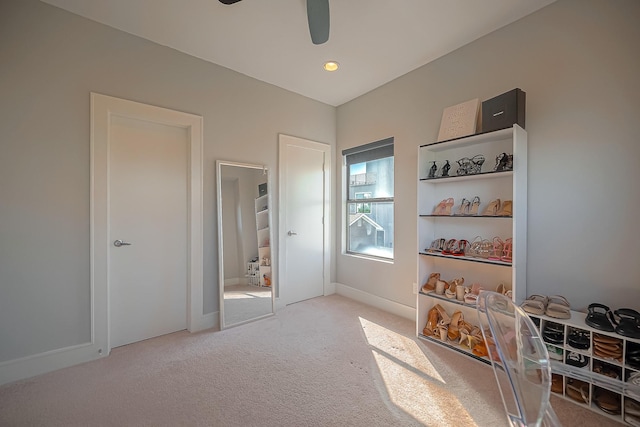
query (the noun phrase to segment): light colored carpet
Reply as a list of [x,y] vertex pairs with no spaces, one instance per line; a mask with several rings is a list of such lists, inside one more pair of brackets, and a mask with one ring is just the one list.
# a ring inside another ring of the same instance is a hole
[[271,288],[248,285],[233,285],[225,287],[224,300],[224,309],[225,325],[228,326],[243,322],[263,316],[273,312]]
[[[114,349],[109,357],[0,387],[0,426],[423,426],[506,426],[506,421],[491,367],[435,345],[415,339],[415,323],[337,295],[313,299],[286,307],[274,316],[220,332],[208,331],[195,334],[180,332]],[[554,397],[554,407],[564,425],[580,427],[617,425],[607,418]]]

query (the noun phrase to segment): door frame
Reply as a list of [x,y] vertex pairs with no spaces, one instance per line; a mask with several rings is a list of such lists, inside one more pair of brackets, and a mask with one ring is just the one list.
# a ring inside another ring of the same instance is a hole
[[203,230],[203,117],[95,93],[91,93],[91,103],[90,162],[90,254],[91,276],[91,344],[98,355],[108,355],[111,349],[110,336],[109,301],[109,250],[111,242],[109,240],[109,145],[111,117],[117,116],[187,129],[188,141],[187,196],[187,328],[191,333],[203,328]]
[[287,262],[286,255],[287,244],[286,231],[287,217],[286,180],[288,161],[286,147],[291,146],[307,149],[324,151],[323,185],[323,295],[331,294],[329,286],[331,262],[331,218],[332,214],[331,205],[332,149],[331,145],[289,135],[279,134],[279,177],[278,181],[279,193],[279,226],[278,271],[282,273],[278,275],[280,281],[279,292],[286,305],[292,302],[287,298],[287,290],[289,285],[286,281]]

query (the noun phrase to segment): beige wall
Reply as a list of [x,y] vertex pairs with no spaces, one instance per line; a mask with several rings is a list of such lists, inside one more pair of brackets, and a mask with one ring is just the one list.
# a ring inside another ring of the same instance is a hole
[[[90,340],[89,194],[90,175],[89,152],[90,91],[204,116],[204,313],[218,312],[217,228],[215,198],[215,160],[220,159],[267,165],[273,171],[277,170],[278,132],[335,145],[335,108],[306,98],[74,15],[35,0],[2,0],[0,4],[0,362],[84,343]],[[272,188],[277,189],[277,173],[272,173]]]
[[[640,3],[636,0],[561,0],[338,108],[337,161],[343,149],[394,136],[396,165],[395,260],[393,265],[364,260],[337,253],[336,282],[409,306],[416,306],[412,286],[417,274],[416,202],[417,180],[417,146],[436,140],[443,108],[477,97],[484,100],[518,87],[527,93],[526,127],[529,141],[527,282],[528,294],[564,294],[576,309],[584,309],[591,302],[601,302],[614,307],[640,307],[640,227],[637,222],[640,211],[640,36]],[[343,223],[338,214],[337,238],[340,242]],[[336,179],[338,192],[343,179],[340,171]]]
[[[217,312],[217,239],[215,195],[215,159],[267,164],[272,170],[272,189],[277,189],[277,133],[283,133],[337,145],[336,165],[341,165],[340,150],[392,136],[396,139],[396,261],[391,266],[342,255],[337,243],[332,280],[408,306],[416,305],[411,285],[416,279],[416,163],[417,147],[436,138],[443,108],[476,97],[486,99],[518,86],[527,92],[527,128],[529,139],[528,293],[565,294],[577,309],[595,300],[616,307],[637,307],[640,300],[640,232],[635,220],[640,207],[640,167],[639,75],[640,3],[635,0],[562,0],[336,109],[68,13],[35,0],[0,0],[0,362],[87,342],[90,333],[89,250],[89,92],[96,92],[204,116],[205,313]],[[336,241],[341,242],[341,220],[337,214]],[[335,191],[340,195],[342,175],[338,170]]]

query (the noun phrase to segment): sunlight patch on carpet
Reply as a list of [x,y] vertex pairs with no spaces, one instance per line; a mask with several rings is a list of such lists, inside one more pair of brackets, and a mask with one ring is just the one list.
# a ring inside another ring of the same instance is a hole
[[[414,340],[360,317],[360,322],[382,378],[389,398],[394,405],[425,425],[452,426],[476,426],[475,422],[454,394],[447,390],[445,381],[425,355]],[[454,419],[456,424],[451,424]]]

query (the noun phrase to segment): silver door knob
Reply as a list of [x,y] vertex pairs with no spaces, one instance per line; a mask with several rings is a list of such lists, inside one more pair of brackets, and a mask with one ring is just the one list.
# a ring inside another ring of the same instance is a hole
[[119,240],[115,240],[113,244],[115,245],[113,246],[119,247],[124,246],[131,245],[131,243],[125,242],[123,240],[117,239]]
[[288,231],[287,235],[289,236],[293,236],[298,234],[297,233],[292,231]]

